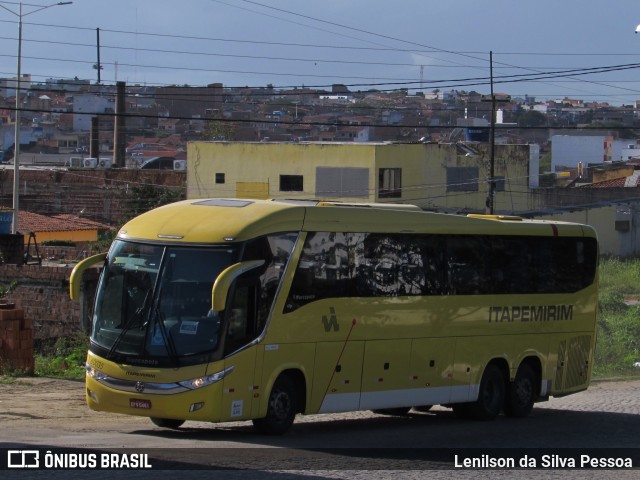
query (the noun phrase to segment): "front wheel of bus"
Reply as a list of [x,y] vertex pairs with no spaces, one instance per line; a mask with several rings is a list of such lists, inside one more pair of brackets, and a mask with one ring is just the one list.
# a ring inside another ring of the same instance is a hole
[[173,429],[177,429],[185,422],[184,420],[168,419],[163,418],[151,417],[150,419],[152,423],[159,427]]
[[510,417],[525,417],[529,415],[533,408],[534,402],[537,395],[537,376],[533,369],[527,364],[522,364],[517,371],[515,379],[509,386],[504,407],[504,414]]
[[297,410],[297,399],[295,386],[290,377],[283,375],[277,379],[270,394],[266,418],[253,419],[254,426],[262,432],[271,435],[280,435],[286,432],[292,426]]

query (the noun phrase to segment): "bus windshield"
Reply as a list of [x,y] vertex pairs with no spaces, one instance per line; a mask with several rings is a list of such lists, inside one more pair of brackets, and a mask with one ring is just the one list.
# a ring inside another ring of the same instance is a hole
[[227,267],[238,261],[238,247],[219,246],[215,247],[180,247],[146,244],[116,240],[109,253],[98,289],[91,338],[91,348],[107,358],[132,364],[153,365],[184,365],[202,362],[213,355],[219,345],[220,323],[219,316],[210,311],[212,286],[218,275]]

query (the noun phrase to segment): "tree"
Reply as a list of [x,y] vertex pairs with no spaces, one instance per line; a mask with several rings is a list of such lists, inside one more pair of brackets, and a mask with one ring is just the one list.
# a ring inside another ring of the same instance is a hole
[[208,122],[205,128],[204,133],[204,140],[221,140],[232,141],[235,139],[235,135],[236,127],[232,124],[228,122],[218,120],[214,120]]
[[534,110],[520,110],[516,116],[517,123],[519,127],[541,127],[547,125],[547,117],[542,113],[538,111]]
[[185,193],[183,188],[170,188],[162,186],[158,186],[149,184],[136,185],[129,189],[129,198],[124,212],[127,220],[135,217],[145,212],[163,205],[184,199]]

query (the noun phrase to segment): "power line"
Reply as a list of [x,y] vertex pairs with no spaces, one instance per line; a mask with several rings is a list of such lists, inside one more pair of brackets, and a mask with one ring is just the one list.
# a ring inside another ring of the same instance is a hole
[[[221,73],[239,73],[255,75],[282,75],[282,72],[261,72],[234,70],[208,69],[195,70],[196,71],[211,71]],[[145,68],[158,68],[184,70],[184,68],[177,67],[157,66],[149,65],[127,64],[119,63],[119,65],[132,67],[136,68],[140,67]],[[206,39],[206,37],[184,36],[161,34],[148,34],[163,37],[177,38]],[[450,50],[436,49],[435,47],[423,46],[427,48],[435,49],[432,51],[444,52],[459,55],[468,55],[462,52],[455,52]],[[103,31],[109,31],[129,34],[134,35],[147,35],[146,33],[136,32],[128,32],[120,30],[109,30],[103,29]],[[532,67],[518,67],[507,64],[502,64],[506,68],[526,68],[532,70]],[[94,30],[84,27],[68,27],[54,26],[58,28],[71,28],[87,30]],[[287,59],[293,61],[306,61],[310,62],[314,59],[297,58],[299,59]],[[300,77],[301,73],[292,73],[287,75]],[[272,57],[273,59],[286,60],[286,57]],[[346,28],[351,28],[336,23],[335,25]],[[335,77],[330,75],[326,75],[322,78]],[[631,89],[626,89],[631,92],[636,93],[636,91]],[[409,64],[402,64],[398,63],[395,65],[402,65],[409,66]],[[371,32],[363,31],[373,35],[378,35]],[[142,49],[148,51],[152,51],[155,49]],[[355,62],[343,61],[346,64]],[[71,61],[69,60],[57,59],[60,61]],[[42,58],[34,57],[35,59],[43,60]],[[355,77],[340,77],[343,78],[357,78]],[[482,59],[471,56],[475,59],[482,60]],[[46,24],[33,24],[36,25],[48,25]],[[395,39],[398,41],[405,41],[400,39]],[[123,49],[125,47],[113,47]],[[371,64],[375,64],[375,62],[368,62]],[[387,65],[394,65],[392,62]],[[461,66],[470,67],[466,65],[459,65]],[[94,63],[92,62],[82,62],[85,63]],[[257,1],[253,3],[258,5]],[[412,44],[415,42],[406,42]],[[131,49],[135,51],[140,49]],[[362,62],[362,64],[366,64],[367,62]],[[500,67],[499,61],[497,67]],[[620,87],[612,87],[615,88],[622,88]],[[266,6],[264,8],[271,8]],[[230,57],[234,57],[232,54]],[[318,19],[313,19],[319,21]],[[583,81],[583,79],[578,80]]]

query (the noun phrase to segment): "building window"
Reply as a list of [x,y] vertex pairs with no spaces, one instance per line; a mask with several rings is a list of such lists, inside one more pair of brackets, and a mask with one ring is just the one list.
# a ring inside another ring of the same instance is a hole
[[225,182],[225,173],[216,173],[215,176],[215,183],[218,184],[224,184]]
[[401,168],[381,168],[379,171],[379,183],[378,194],[379,198],[401,198],[402,194]]
[[369,198],[369,169],[365,168],[345,167],[347,168],[335,167],[316,167],[316,198],[343,198],[348,197],[365,198]]
[[303,175],[280,175],[280,186],[279,190],[284,192],[285,191],[296,191],[303,192]]
[[478,167],[450,167],[446,169],[446,177],[447,182],[446,189],[447,192],[454,192],[471,191],[475,192],[479,191],[479,171]]

